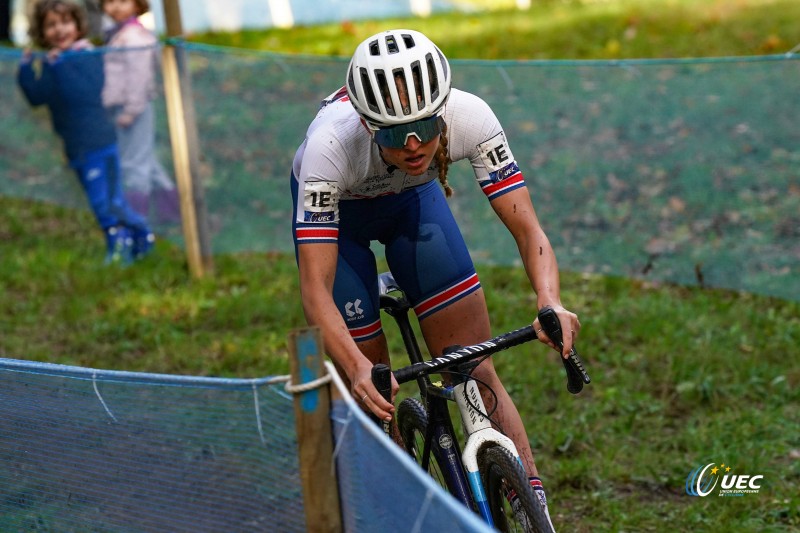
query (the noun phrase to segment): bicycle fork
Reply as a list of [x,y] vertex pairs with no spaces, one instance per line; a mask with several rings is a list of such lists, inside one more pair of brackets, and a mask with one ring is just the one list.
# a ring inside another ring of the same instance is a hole
[[492,427],[490,420],[483,415],[486,411],[485,406],[476,382],[470,378],[453,386],[455,398],[461,414],[464,431],[467,440],[462,454],[462,458],[476,505],[480,514],[486,522],[493,526],[494,524],[489,507],[488,499],[481,480],[478,463],[478,455],[483,447],[489,444],[498,445],[509,450],[517,460],[521,462],[518,452],[512,440]]

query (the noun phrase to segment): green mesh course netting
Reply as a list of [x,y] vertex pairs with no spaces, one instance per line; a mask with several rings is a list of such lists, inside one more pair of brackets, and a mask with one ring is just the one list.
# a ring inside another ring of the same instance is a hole
[[[531,62],[453,61],[454,85],[484,97],[499,116],[527,182],[540,218],[557,252],[561,269],[737,289],[799,300],[800,296],[800,111],[794,102],[800,91],[800,63],[797,55],[744,58],[657,61]],[[299,57],[186,44],[200,139],[201,178],[205,187],[212,245],[215,252],[291,250],[289,174],[292,157],[316,111],[320,99],[342,85],[347,59]],[[19,53],[5,52],[0,58],[0,81],[7,90],[0,116],[3,138],[0,154],[0,193],[83,205],[42,113],[31,113],[12,84]],[[519,264],[514,244],[474,182],[468,164],[452,167],[450,182],[457,191],[451,203],[478,263]],[[170,162],[162,102],[158,102],[162,161]],[[158,231],[179,240],[180,229],[163,225]]]

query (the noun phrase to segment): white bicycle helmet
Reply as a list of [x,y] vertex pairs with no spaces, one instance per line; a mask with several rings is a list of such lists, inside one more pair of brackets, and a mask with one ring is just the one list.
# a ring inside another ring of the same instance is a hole
[[352,104],[371,129],[375,130],[441,115],[451,89],[451,72],[446,58],[435,44],[423,34],[413,30],[397,29],[379,33],[368,38],[357,47],[347,70],[346,89]]

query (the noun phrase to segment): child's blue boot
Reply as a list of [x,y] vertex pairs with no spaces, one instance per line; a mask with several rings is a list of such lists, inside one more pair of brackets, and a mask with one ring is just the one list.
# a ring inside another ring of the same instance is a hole
[[127,229],[121,226],[113,226],[105,229],[107,248],[105,259],[105,265],[116,264],[127,265],[131,263],[133,240]]
[[134,230],[132,240],[132,256],[135,261],[143,258],[149,254],[153,249],[155,242],[155,235],[149,230]]

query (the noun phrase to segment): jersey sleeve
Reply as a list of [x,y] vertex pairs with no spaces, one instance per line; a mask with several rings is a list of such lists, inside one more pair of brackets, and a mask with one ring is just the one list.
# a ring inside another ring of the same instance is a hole
[[338,243],[339,204],[344,174],[344,170],[335,155],[338,144],[336,140],[323,135],[310,138],[306,144],[302,159],[302,163],[298,178],[298,189],[295,228],[295,239],[298,244],[311,243]]
[[488,199],[492,200],[511,191],[525,186],[524,178],[514,157],[499,120],[487,103],[475,95],[453,89],[454,93],[447,113],[450,119],[451,128],[448,138],[451,157],[454,161],[464,158],[469,159],[477,182]]
[[517,163],[512,154],[503,130],[477,146],[478,152],[477,157],[480,161],[480,172],[473,163],[477,180],[482,190],[490,201],[509,192],[525,186],[524,179]]

